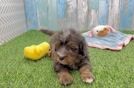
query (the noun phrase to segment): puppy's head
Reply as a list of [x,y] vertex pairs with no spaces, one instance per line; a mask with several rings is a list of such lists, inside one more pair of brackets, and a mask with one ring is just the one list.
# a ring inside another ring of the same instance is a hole
[[79,57],[81,56],[85,56],[86,52],[86,44],[83,37],[77,32],[75,30],[71,29],[57,33],[54,37],[53,35],[52,48],[53,50],[52,55],[53,53],[53,59],[62,64],[67,65],[72,65],[80,61]]

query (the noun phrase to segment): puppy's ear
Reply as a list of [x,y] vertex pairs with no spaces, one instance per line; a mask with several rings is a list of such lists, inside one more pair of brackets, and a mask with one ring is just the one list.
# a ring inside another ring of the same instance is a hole
[[87,56],[87,46],[85,40],[84,42],[84,38],[79,44],[79,54],[83,56]]

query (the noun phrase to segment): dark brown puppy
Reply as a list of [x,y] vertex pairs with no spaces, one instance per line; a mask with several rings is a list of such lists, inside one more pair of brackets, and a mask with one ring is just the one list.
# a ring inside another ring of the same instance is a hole
[[51,49],[51,54],[52,60],[53,58],[55,72],[57,72],[59,80],[61,84],[66,85],[71,84],[73,81],[73,79],[69,72],[71,70],[75,69],[79,70],[81,78],[84,82],[89,83],[93,82],[94,78],[91,71],[91,67],[88,55],[86,42],[85,42],[84,38],[80,35],[81,34],[75,31],[76,30],[70,29],[66,30],[54,33],[54,32],[48,30],[44,30],[42,29],[41,31],[50,35],[52,35],[51,42],[50,41]]

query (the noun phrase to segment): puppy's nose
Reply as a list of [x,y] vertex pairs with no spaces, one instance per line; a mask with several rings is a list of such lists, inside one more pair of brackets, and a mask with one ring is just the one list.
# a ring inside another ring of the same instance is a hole
[[60,56],[59,54],[59,58],[61,61],[65,59],[63,58],[67,57],[64,55]]
[[59,58],[61,61],[64,60],[64,57],[59,57]]
[[59,53],[57,53],[58,55],[60,60],[64,60],[65,56],[66,58],[65,54],[57,52]]

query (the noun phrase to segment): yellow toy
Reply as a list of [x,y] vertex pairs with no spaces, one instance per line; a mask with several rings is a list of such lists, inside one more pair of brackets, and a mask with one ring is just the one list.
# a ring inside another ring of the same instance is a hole
[[49,53],[50,47],[49,43],[45,42],[42,43],[38,45],[32,45],[24,48],[24,57],[25,57],[32,60],[37,60],[46,55]]

